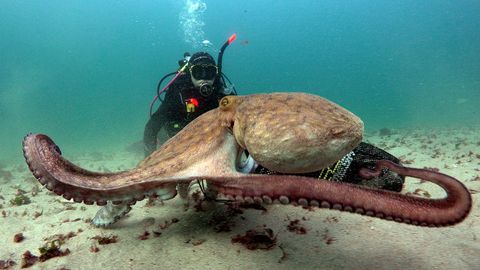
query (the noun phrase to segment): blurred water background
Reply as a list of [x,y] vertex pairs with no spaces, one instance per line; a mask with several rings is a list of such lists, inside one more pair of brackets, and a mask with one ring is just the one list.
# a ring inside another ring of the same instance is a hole
[[[384,128],[459,128],[480,125],[480,99],[480,1],[418,1],[414,0],[396,1],[321,1],[311,0],[225,1],[219,0],[121,1],[67,0],[23,1],[3,0],[0,11],[0,162],[21,161],[21,139],[29,132],[49,134],[68,156],[84,151],[106,152],[121,149],[142,138],[144,126],[148,118],[148,108],[159,79],[165,74],[176,70],[178,61],[186,51],[206,50],[216,55],[220,47],[232,33],[237,33],[237,39],[226,51],[224,57],[224,71],[234,83],[240,94],[280,91],[298,91],[315,93],[338,103],[360,116],[369,132]],[[205,39],[213,45],[205,47]]]

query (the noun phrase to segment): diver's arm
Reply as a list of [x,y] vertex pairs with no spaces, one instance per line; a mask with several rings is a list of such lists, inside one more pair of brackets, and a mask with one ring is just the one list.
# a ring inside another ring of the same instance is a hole
[[157,146],[157,135],[160,130],[164,125],[166,120],[166,105],[162,103],[156,112],[152,115],[148,121],[145,126],[143,139],[144,145],[145,156],[149,155],[156,150]]

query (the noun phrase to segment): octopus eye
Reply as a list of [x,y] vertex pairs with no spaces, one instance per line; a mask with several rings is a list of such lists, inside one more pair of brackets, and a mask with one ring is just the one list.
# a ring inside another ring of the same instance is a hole
[[220,104],[223,108],[224,107],[228,106],[230,102],[228,98],[226,97],[225,97],[220,100]]

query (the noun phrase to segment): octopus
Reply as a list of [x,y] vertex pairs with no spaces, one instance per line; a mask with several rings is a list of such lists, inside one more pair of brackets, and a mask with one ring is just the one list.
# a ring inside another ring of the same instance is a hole
[[[188,196],[194,186],[200,186],[206,197],[230,201],[263,204],[280,203],[332,209],[420,226],[436,227],[454,225],[465,219],[470,211],[472,203],[471,194],[461,182],[450,176],[431,170],[406,167],[384,160],[378,161],[374,170],[363,168],[358,173],[367,179],[377,176],[381,171],[387,169],[406,177],[412,177],[431,182],[441,187],[447,194],[442,198],[426,198],[352,184],[305,177],[298,174],[320,170],[334,163],[352,150],[363,138],[364,124],[357,116],[340,106],[319,96],[303,93],[271,93],[240,96],[227,96],[220,100],[219,107],[204,114],[194,120],[131,170],[105,173],[88,171],[63,158],[59,148],[50,137],[42,134],[28,134],[23,141],[23,154],[30,170],[38,181],[49,190],[69,200],[102,206],[93,220],[94,225],[103,226],[110,225],[126,214],[136,202],[148,197],[164,200],[172,199],[178,194],[183,197]],[[239,156],[246,150],[259,164],[282,175],[266,175],[241,172],[238,168]]]

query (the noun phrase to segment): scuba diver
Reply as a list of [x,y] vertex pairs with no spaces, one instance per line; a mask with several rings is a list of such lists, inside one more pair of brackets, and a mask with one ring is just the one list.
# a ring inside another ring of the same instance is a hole
[[[225,96],[230,95],[237,95],[233,85],[226,85],[225,80],[225,75],[221,73],[220,66],[217,66],[213,57],[209,54],[205,52],[198,52],[190,56],[188,52],[184,54],[185,58],[179,61],[180,67],[186,67],[184,72],[179,71],[179,75],[168,87],[165,92],[165,96],[160,106],[155,113],[152,114],[145,127],[143,139],[145,154],[147,156],[157,149],[157,135],[163,127],[168,137],[172,137],[190,122],[202,114],[210,110],[218,107],[219,100]],[[164,143],[164,137],[159,144]]]
[[[220,50],[216,65],[213,57],[205,52],[198,52],[192,55],[185,53],[184,58],[179,61],[180,67],[178,71],[167,74],[160,81],[157,88],[157,94],[150,107],[150,118],[145,127],[144,134],[145,156],[149,155],[157,149],[158,140],[157,135],[163,127],[168,138],[172,137],[191,121],[202,114],[217,107],[220,99],[228,95],[237,95],[235,88],[226,75],[222,73],[222,59],[225,48],[236,38],[233,34]],[[361,168],[375,169],[375,161],[385,159],[399,164],[399,159],[383,150],[363,141],[352,151],[340,160],[329,167],[319,171],[300,175],[333,181],[346,182],[399,192],[403,188],[404,177],[385,169],[379,176],[368,180],[361,177],[358,173]],[[246,150],[239,159],[237,166],[238,170],[245,173],[268,174],[282,174],[267,169],[256,163]],[[156,112],[152,114],[152,106],[154,101],[165,91],[165,96]],[[175,75],[165,87],[160,91],[161,84],[165,78]]]
[[[157,88],[157,94],[150,107],[150,118],[145,126],[143,139],[145,156],[147,156],[157,149],[157,145],[162,143],[170,137],[172,137],[190,122],[202,114],[210,110],[218,107],[219,100],[225,96],[230,95],[237,95],[235,88],[226,75],[222,71],[222,60],[224,51],[229,44],[235,40],[236,36],[234,33],[225,43],[220,50],[218,57],[217,64],[212,56],[205,52],[197,52],[192,55],[185,53],[184,58],[179,61],[180,70],[165,75],[160,81]],[[152,114],[152,106],[156,99],[160,99],[161,104],[155,113]],[[175,75],[165,87],[160,91],[161,83],[168,77]],[[157,139],[159,132],[163,128],[166,134],[161,140]],[[162,101],[159,96],[165,91],[165,96]]]

